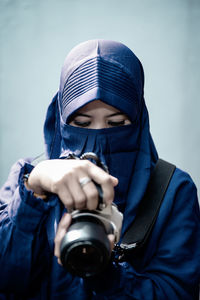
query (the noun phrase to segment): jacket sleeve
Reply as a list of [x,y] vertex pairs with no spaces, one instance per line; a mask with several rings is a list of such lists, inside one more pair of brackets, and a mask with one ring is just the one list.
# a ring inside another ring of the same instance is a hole
[[48,255],[44,256],[44,251],[48,253],[45,248],[47,245],[44,233],[44,228],[43,224],[50,209],[55,205],[55,201],[44,202],[42,199],[34,197],[31,191],[26,190],[23,180],[23,175],[28,173],[32,170],[33,166],[29,163],[19,160],[12,168],[7,181],[0,191],[0,274],[0,291],[6,292],[23,293],[30,287],[30,284],[42,270],[45,260],[40,265],[40,272],[35,262],[40,260],[40,256],[48,260]]
[[104,296],[104,299],[124,299],[151,300],[159,299],[160,300],[168,299],[179,300],[186,300],[199,299],[199,294],[198,289],[200,277],[200,219],[199,206],[197,198],[196,188],[189,176],[180,170],[176,170],[167,192],[150,239],[146,248],[141,263],[136,268],[133,262],[135,258],[130,259],[123,263],[111,263],[106,272],[94,279],[85,280],[85,285],[93,290],[93,294]]

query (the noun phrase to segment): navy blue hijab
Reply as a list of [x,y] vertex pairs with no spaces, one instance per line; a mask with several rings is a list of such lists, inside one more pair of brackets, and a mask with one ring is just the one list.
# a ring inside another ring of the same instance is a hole
[[[73,49],[71,51],[66,58],[62,69],[59,90],[53,99],[48,109],[44,129],[44,134],[47,158],[52,159],[67,155],[72,152],[79,156],[85,152],[91,151],[95,152],[108,167],[110,174],[119,178],[119,183],[115,191],[115,202],[124,214],[124,222],[123,231],[127,229],[135,216],[138,205],[142,198],[146,189],[149,179],[151,171],[158,158],[157,153],[149,129],[149,121],[148,114],[143,95],[144,83],[144,75],[142,66],[139,60],[129,48],[122,44],[117,42],[105,40],[91,40],[80,44]],[[67,124],[70,116],[77,110],[93,100],[100,100],[115,107],[126,114],[130,119],[132,124],[115,128],[97,129],[90,129],[74,127]]]

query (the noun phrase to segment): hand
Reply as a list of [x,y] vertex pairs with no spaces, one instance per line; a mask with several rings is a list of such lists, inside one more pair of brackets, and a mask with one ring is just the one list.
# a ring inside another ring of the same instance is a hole
[[[61,219],[60,223],[59,223],[57,232],[55,238],[54,243],[55,241],[54,255],[57,257],[58,261],[59,264],[62,265],[60,257],[60,248],[61,242],[69,227],[71,223],[71,215],[67,213],[65,213]],[[110,242],[111,251],[113,250],[114,246],[114,235],[109,233],[108,238]]]
[[75,209],[82,209],[86,208],[90,210],[96,209],[98,202],[98,192],[94,183],[91,181],[81,187],[80,183],[80,179],[87,177],[99,184],[100,184],[103,192],[103,201],[108,204],[112,202],[114,198],[114,188],[118,183],[118,179],[108,174],[103,170],[88,160],[66,160],[56,159],[54,160],[48,160],[40,162],[33,170],[30,174],[27,185],[28,189],[32,190],[38,194],[43,194],[46,192],[57,194],[59,198],[68,210]]

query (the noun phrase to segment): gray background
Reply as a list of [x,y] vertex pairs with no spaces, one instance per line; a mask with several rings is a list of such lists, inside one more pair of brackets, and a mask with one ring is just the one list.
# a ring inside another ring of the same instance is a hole
[[200,144],[199,98],[200,76],[200,0],[103,0],[99,1],[91,0],[0,0],[0,165],[0,185],[6,180],[11,165],[20,157],[35,156],[43,152],[43,137],[42,130],[46,109],[48,104],[58,88],[60,71],[65,56],[71,48],[80,42],[94,38],[102,38],[111,39],[123,42],[133,50],[143,63],[145,74],[145,97],[150,116],[151,131],[160,156],[190,173],[196,184],[200,189],[200,158],[199,154]]

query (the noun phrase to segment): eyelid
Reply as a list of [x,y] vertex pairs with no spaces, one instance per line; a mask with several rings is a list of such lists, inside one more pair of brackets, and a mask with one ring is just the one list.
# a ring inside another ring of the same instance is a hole
[[82,119],[84,121],[85,120],[89,120],[92,118],[88,116],[78,115],[73,118],[74,122],[75,120],[79,121],[79,119],[82,123]]
[[117,121],[115,120],[108,120],[107,124],[108,123],[110,125],[119,125],[117,124],[121,125],[125,124],[126,119],[125,121],[125,119]]
[[121,114],[120,115],[112,116],[108,118],[108,121],[111,121],[116,122],[128,120],[128,117],[124,116],[126,115]]
[[88,120],[76,120],[76,119],[72,122],[81,124],[88,123],[92,123]]
[[91,121],[87,120],[89,121],[79,121],[75,119],[74,118],[73,122],[75,126],[82,127],[89,127],[91,123]]

